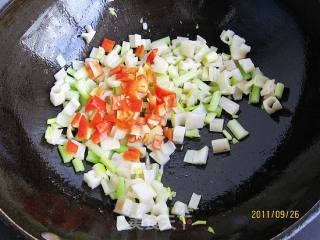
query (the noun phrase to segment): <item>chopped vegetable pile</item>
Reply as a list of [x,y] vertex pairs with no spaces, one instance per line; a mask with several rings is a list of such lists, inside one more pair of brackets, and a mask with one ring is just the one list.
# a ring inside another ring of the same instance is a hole
[[[90,188],[94,189],[101,185],[105,194],[116,201],[114,212],[118,213],[117,226],[118,231],[131,229],[125,217],[140,219],[143,227],[157,226],[161,231],[171,229],[168,201],[175,197],[175,192],[162,184],[163,167],[170,159],[176,148],[175,144],[184,144],[185,137],[193,139],[201,138],[199,130],[207,125],[210,131],[220,133],[223,137],[212,141],[212,149],[214,154],[230,151],[230,143],[235,144],[247,137],[249,133],[237,120],[240,106],[236,101],[241,100],[244,95],[248,95],[250,104],[262,103],[263,108],[269,115],[283,108],[279,101],[284,93],[284,85],[268,78],[246,56],[251,50],[246,41],[230,30],[221,32],[221,40],[230,46],[230,54],[218,53],[216,47],[209,47],[204,39],[198,35],[195,41],[181,36],[173,40],[167,37],[154,41],[143,39],[137,34],[129,35],[129,42],[124,41],[120,47],[115,41],[105,38],[100,47],[91,49],[90,57],[84,61],[74,60],[71,66],[65,69],[66,62],[61,54],[56,58],[62,69],[54,75],[56,81],[50,92],[50,100],[54,106],[63,105],[63,110],[54,118],[48,119],[45,137],[48,143],[58,146],[59,152],[64,163],[72,163],[75,172],[85,172],[84,160],[93,165],[92,169],[84,174],[84,180]],[[188,205],[177,200],[171,209],[171,213],[178,216],[185,225],[185,214],[193,209],[197,209],[202,195],[193,193]],[[199,149],[186,151],[184,162],[191,164],[206,164],[209,152],[209,146],[203,146]],[[87,32],[81,35],[87,43],[91,42],[96,32],[90,26],[86,26]],[[191,225],[207,225],[206,221],[200,219]],[[232,116],[232,120],[222,119],[222,113]],[[208,232],[214,233],[213,228],[209,225]]]

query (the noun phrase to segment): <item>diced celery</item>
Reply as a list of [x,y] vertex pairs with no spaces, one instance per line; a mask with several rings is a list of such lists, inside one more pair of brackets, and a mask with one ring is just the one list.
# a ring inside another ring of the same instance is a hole
[[157,42],[161,42],[166,44],[169,45],[171,41],[170,37],[168,36],[154,41],[151,43],[153,44]]
[[66,72],[70,75],[73,76],[74,76],[74,75],[76,72],[76,70],[71,67],[69,67]]
[[172,50],[172,51],[175,56],[180,56],[181,54],[180,47],[177,47]]
[[198,220],[194,222],[193,221],[192,226],[202,225],[206,225],[207,223],[207,221],[203,220]]
[[73,76],[74,76],[74,78],[78,80],[83,79],[87,79],[89,76],[87,71],[85,67],[83,65],[83,67],[76,71]]
[[86,161],[91,162],[89,163],[93,163],[95,164],[100,162],[100,157],[91,150],[88,150],[88,155],[87,153]]
[[95,164],[92,168],[95,173],[96,176],[101,177],[105,175],[106,174],[106,170],[105,166],[101,163],[96,163],[98,164]]
[[117,44],[114,48],[113,51],[115,51],[118,55],[122,49],[120,45]]
[[125,55],[130,49],[130,43],[125,41],[123,41],[121,51],[121,56]]
[[198,129],[188,129],[190,130],[186,130],[186,137],[191,138],[199,138],[201,137]]
[[228,129],[230,130],[237,139],[237,140],[241,140],[250,134],[249,133],[249,132],[244,129],[239,122],[235,119],[231,120],[227,123],[227,125]]
[[115,166],[109,159],[105,158],[100,158],[100,162],[111,172],[114,173],[116,171],[116,167]]
[[209,79],[209,68],[206,66],[202,68],[202,72],[201,77],[202,81],[208,81]]
[[83,107],[86,104],[90,97],[89,92],[90,92],[90,88],[89,88],[87,83],[86,80],[80,79],[82,80],[77,81],[75,84],[75,86],[78,91],[80,95],[80,102]]
[[72,160],[72,162],[75,172],[83,172],[85,170],[84,165],[82,161],[83,160],[81,160],[77,158],[76,158]]
[[68,154],[66,151],[66,149],[65,145],[59,145],[58,148],[58,150],[62,159],[64,163],[68,163],[71,162],[72,158],[73,160],[73,156],[72,154]]
[[210,225],[207,230],[209,231],[207,232],[214,234],[216,232],[214,230]]

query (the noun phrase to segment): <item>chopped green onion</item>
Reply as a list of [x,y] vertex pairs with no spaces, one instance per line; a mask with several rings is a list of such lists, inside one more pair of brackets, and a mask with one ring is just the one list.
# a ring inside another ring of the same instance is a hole
[[125,179],[123,177],[119,177],[118,180],[117,187],[115,193],[115,198],[118,199],[122,197],[123,195],[124,197],[125,191]]
[[71,162],[72,158],[73,160],[73,155],[66,152],[66,148],[65,145],[59,145],[58,148],[59,154],[60,152],[61,158],[62,158],[64,163],[68,163]]
[[83,107],[86,104],[90,97],[90,93],[89,95],[90,90],[88,85],[86,81],[87,80],[82,79],[80,80],[75,83],[75,87],[78,91],[80,95],[80,102]]
[[232,133],[237,139],[237,140],[241,140],[250,134],[249,133],[249,132],[244,129],[239,122],[235,119],[233,119],[228,122],[227,126]]
[[239,117],[239,115],[235,114],[236,115],[232,115],[233,120],[234,119],[238,119]]
[[285,87],[283,83],[277,83],[275,89],[275,96],[279,99],[281,99],[283,95],[284,90],[284,86]]
[[173,79],[174,83],[178,86],[182,86],[183,84],[184,83],[196,77],[197,73],[198,75],[197,69],[193,69],[189,71],[182,75],[177,78]]
[[180,215],[182,216],[179,216],[179,220],[185,225],[186,224],[186,220],[184,215]]
[[217,118],[221,117],[222,111],[222,109],[219,105],[214,112],[216,115],[216,117],[219,117]]
[[201,137],[198,129],[188,129],[190,130],[186,130],[186,137],[193,138],[199,138]]
[[214,234],[215,233],[214,229],[210,226],[208,228],[208,232]]
[[253,85],[249,96],[249,102],[250,104],[254,104],[259,103],[260,99],[260,92],[261,88],[255,85]]
[[85,67],[84,66],[82,67],[73,74],[74,78],[78,80],[83,79],[87,79],[89,76],[87,71]]
[[156,178],[157,181],[161,182],[162,176],[163,174],[160,172],[158,172]]
[[66,72],[70,75],[73,76],[74,76],[74,75],[76,72],[76,70],[71,67],[69,67]]
[[213,112],[215,112],[217,109],[218,108],[221,96],[221,93],[218,91],[217,91],[213,93],[208,109],[208,111]]
[[233,137],[231,135],[227,130],[223,130],[222,132],[225,137],[226,138],[230,141],[231,141]]
[[76,158],[72,160],[72,162],[75,172],[83,172],[85,170],[84,165],[82,161],[83,160],[81,160],[77,158]]
[[232,144],[236,144],[240,142],[235,138],[232,138],[231,142]]
[[205,120],[206,125],[207,124],[210,124],[215,118],[217,114],[212,112],[211,113],[207,113]]
[[218,57],[218,55],[215,51],[211,51],[213,52],[210,52],[203,57],[202,61],[204,64],[213,62],[217,61]]
[[203,220],[199,220],[195,221],[193,224],[192,222],[192,226],[202,225],[206,225],[207,223],[207,221]]
[[252,78],[252,74],[250,73],[246,73],[242,68],[238,62],[236,64],[241,73],[242,76],[244,80],[248,80]]
[[100,157],[91,150],[88,150],[88,155],[87,153],[86,161],[91,162],[89,163],[93,163],[95,164],[100,162]]
[[128,149],[128,147],[124,145],[121,145],[120,148],[112,150],[118,153],[123,153],[127,151]]
[[57,118],[50,118],[52,119],[48,119],[47,122],[48,125],[52,125],[52,124],[56,123]]

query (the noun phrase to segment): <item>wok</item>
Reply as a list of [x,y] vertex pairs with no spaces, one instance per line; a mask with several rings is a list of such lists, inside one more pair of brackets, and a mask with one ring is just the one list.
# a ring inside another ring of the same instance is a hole
[[[222,50],[227,50],[219,40],[220,30],[229,28],[245,38],[253,50],[250,55],[256,64],[269,77],[286,84],[284,110],[272,117],[268,115],[258,107],[248,105],[246,101],[241,102],[240,120],[250,132],[250,136],[239,144],[233,146],[230,154],[214,155],[210,152],[207,165],[203,167],[185,165],[182,160],[186,149],[209,145],[210,140],[219,137],[203,129],[201,141],[188,141],[183,151],[178,151],[166,166],[164,182],[178,193],[176,199],[187,202],[193,192],[202,194],[200,209],[192,214],[192,220],[205,219],[215,228],[214,239],[279,239],[291,236],[319,211],[320,187],[320,123],[319,79],[320,73],[319,47],[320,39],[320,5],[319,1],[279,0],[165,0],[159,1],[137,0],[119,0],[109,3],[104,0],[27,0],[15,0],[0,15],[0,128],[0,197],[1,219],[27,239],[41,239],[42,232],[51,232],[63,239],[213,239],[204,227],[188,227],[184,231],[179,223],[174,224],[176,230],[160,232],[154,230],[142,231],[136,228],[126,232],[117,232],[115,228],[115,216],[112,212],[114,202],[104,196],[100,189],[90,190],[82,181],[82,176],[74,173],[72,168],[62,164],[56,148],[44,143],[45,120],[61,111],[50,104],[48,94],[54,81],[53,74],[60,69],[54,59],[60,52],[69,63],[74,59],[82,59],[106,36],[119,42],[127,39],[128,34],[141,33],[144,38],[156,39],[165,36],[189,36],[193,38],[198,34]],[[298,211],[298,215],[281,218],[252,218],[252,211],[274,211]],[[79,37],[86,24],[91,24],[98,31],[93,41],[89,46]],[[142,31],[141,16],[145,19],[151,31]],[[111,6],[117,10],[117,17],[110,15],[107,9]]]

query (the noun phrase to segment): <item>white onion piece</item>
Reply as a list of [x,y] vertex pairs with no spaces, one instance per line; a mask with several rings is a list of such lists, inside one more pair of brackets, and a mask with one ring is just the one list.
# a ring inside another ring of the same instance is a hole
[[144,227],[148,227],[155,226],[157,223],[157,217],[152,215],[144,214],[142,217],[141,226]]
[[133,191],[137,196],[140,201],[142,201],[150,199],[156,197],[157,194],[156,193],[148,184],[144,182],[145,183],[138,183],[131,186]]
[[239,104],[238,104],[227,98],[223,96],[222,96],[220,100],[220,103],[219,104],[222,108],[224,110],[231,115],[236,115],[240,108]]
[[185,134],[186,128],[181,126],[175,126],[173,132],[173,142],[178,143],[176,144],[181,144],[183,143]]
[[269,97],[263,101],[263,106],[265,110],[268,114],[272,114],[282,109],[282,105],[281,104],[277,98],[273,96],[271,96]]
[[117,221],[116,226],[118,231],[129,230],[131,229],[131,227],[127,221],[124,216],[117,216]]
[[198,206],[200,202],[201,197],[202,196],[195,193],[193,193],[189,202],[188,207],[194,209],[198,209]]
[[169,210],[167,205],[165,201],[160,201],[154,205],[151,212],[153,215],[158,216],[164,214],[168,214]]
[[167,142],[162,144],[160,150],[162,153],[169,156],[174,153],[174,152],[176,148],[173,142],[169,141]]
[[180,201],[176,201],[172,209],[171,208],[171,213],[176,215],[179,216],[184,216],[187,211],[187,205],[184,203]]
[[228,139],[224,138],[222,139],[220,139],[212,140],[212,143],[213,153],[218,154],[216,153],[221,153],[230,151],[230,145]]
[[231,45],[233,37],[236,34],[231,30],[223,30],[220,36],[221,41],[229,45]]
[[185,127],[187,130],[190,129],[197,129],[202,128],[204,127],[204,123],[206,114],[200,114],[192,113],[188,113],[186,118]]
[[242,68],[244,71],[244,72],[248,73],[254,70],[255,68],[255,67],[251,59],[249,58],[245,58],[247,59],[243,59],[239,60],[239,63]]
[[101,142],[101,148],[104,150],[112,150],[120,148],[120,144],[119,140],[116,139],[111,137],[106,137],[106,139]]
[[220,132],[221,133],[223,131],[224,119],[220,119],[217,118],[213,119],[210,123],[210,131],[216,132]]
[[84,178],[83,179],[91,189],[93,189],[99,186],[101,182],[101,180],[102,178],[95,175],[94,170],[90,170],[90,171],[84,174]]
[[172,228],[169,217],[167,214],[162,214],[164,215],[161,215],[157,217],[157,221],[159,228],[160,231],[170,230]]

